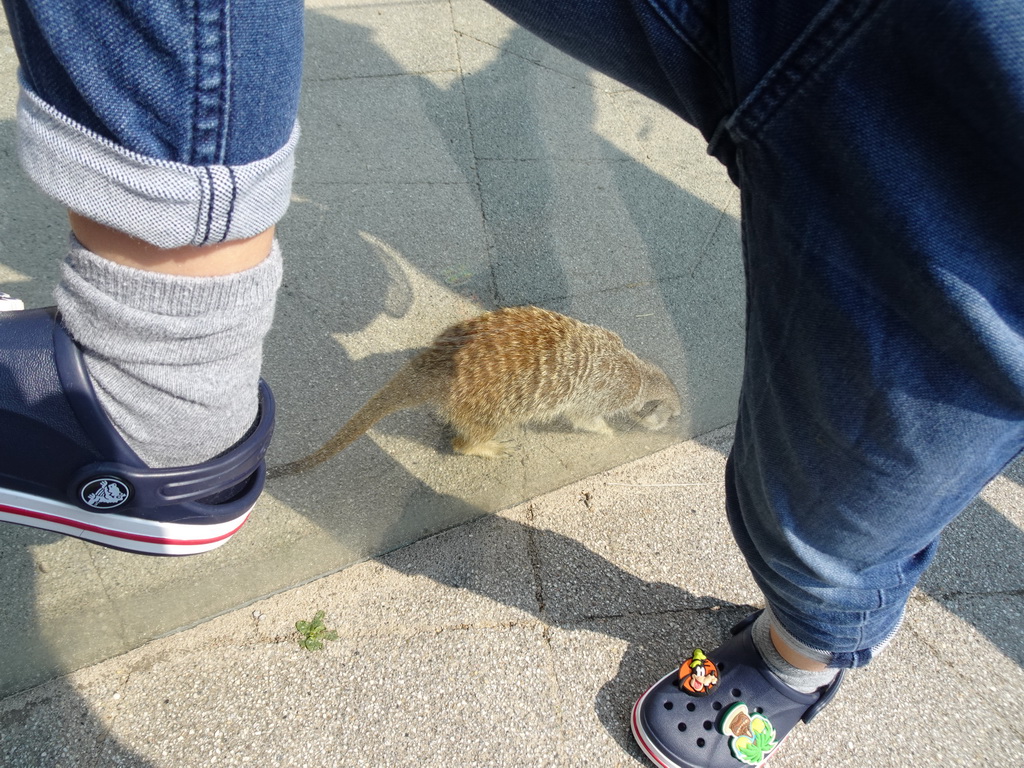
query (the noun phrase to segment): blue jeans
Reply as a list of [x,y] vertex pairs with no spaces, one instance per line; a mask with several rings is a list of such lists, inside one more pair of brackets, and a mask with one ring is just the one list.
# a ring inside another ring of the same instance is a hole
[[940,532],[1024,446],[1024,4],[1017,0],[831,0],[490,0],[493,4],[547,41],[653,98],[699,128],[740,189],[748,300],[745,366],[736,435],[726,477],[728,515],[735,537],[776,618],[799,649],[822,651],[835,667],[864,665],[897,629],[910,591],[932,558]]
[[[1024,221],[1020,180],[1024,175],[1024,10],[1018,0],[957,0],[941,5],[909,0],[494,0],[493,4],[545,39],[665,105],[700,129],[741,190],[748,297],[746,361],[735,442],[726,477],[728,514],[738,543],[784,632],[798,647],[830,653],[834,666],[861,666],[897,628],[909,593],[933,555],[940,530],[1024,447]],[[286,204],[298,80],[301,8],[297,2],[262,4],[243,18],[225,19],[225,4],[200,2],[198,13],[160,12],[129,20],[102,2],[5,0],[23,65],[22,158],[34,179],[69,206],[160,245],[211,242],[274,223]]]
[[76,212],[162,247],[208,244],[255,235],[275,224],[288,207],[294,160],[303,36],[302,0],[156,2],[127,3],[110,0],[3,0],[20,64],[22,91],[18,109],[20,159],[29,176],[45,191]]

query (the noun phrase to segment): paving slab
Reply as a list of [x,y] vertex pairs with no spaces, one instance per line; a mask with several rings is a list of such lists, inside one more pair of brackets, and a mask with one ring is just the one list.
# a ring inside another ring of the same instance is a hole
[[444,0],[418,0],[414,2],[339,2],[335,0],[305,0],[310,20],[306,28],[307,47],[303,75],[308,80],[375,78],[399,75],[448,72],[455,75],[459,70],[456,38],[452,35],[451,5]]
[[543,69],[554,71],[581,83],[591,83],[603,91],[621,91],[628,90],[625,86],[600,73],[595,72],[585,65],[524,31],[508,18],[489,5],[471,0],[451,0],[453,25],[459,36],[456,40],[487,44],[497,52],[503,52],[519,57]]

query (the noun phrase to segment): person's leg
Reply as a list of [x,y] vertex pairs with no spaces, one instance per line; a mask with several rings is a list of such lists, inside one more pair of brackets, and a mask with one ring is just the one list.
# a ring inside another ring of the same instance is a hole
[[[799,643],[841,654],[845,663],[860,663],[897,625],[903,598],[925,564],[938,532],[1024,445],[1022,306],[1011,289],[1024,277],[1016,169],[1022,149],[1021,34],[1024,18],[1017,4],[960,2],[941,15],[908,4],[789,2],[766,9],[747,2],[670,4],[624,0],[596,4],[493,0],[493,4],[542,37],[665,104],[703,130],[743,192],[744,255],[748,273],[748,345],[737,438],[729,474],[730,509],[742,543],[782,624],[791,625]],[[834,611],[821,589],[843,591],[861,578],[868,585],[850,608]],[[814,631],[796,616],[819,616]],[[818,601],[794,608],[812,593]]]
[[1024,304],[1011,287],[1024,279],[1018,173],[1024,153],[1024,12],[1018,4],[964,2],[950,3],[940,15],[914,3],[831,4],[727,122],[742,190],[748,293],[747,354],[736,439],[727,476],[727,505],[734,533],[779,625],[777,632],[787,644],[835,667],[864,665],[898,628],[908,594],[928,564],[942,530],[1024,446]]
[[19,149],[24,168],[43,190],[68,206],[74,239],[56,295],[63,323],[82,348],[100,401],[123,436],[150,466],[188,465],[223,452],[248,430],[256,416],[262,339],[269,327],[281,271],[277,254],[272,260],[273,227],[289,203],[302,42],[302,7],[293,0],[250,6],[207,0],[186,6],[142,7],[103,2],[84,4],[62,0],[4,0],[20,62],[23,91],[19,107]]
[[[746,359],[736,438],[727,473],[727,506],[732,529],[771,610],[753,627],[745,624],[724,651],[732,666],[747,633],[771,670],[800,685],[789,666],[829,679],[837,668],[866,664],[897,628],[909,593],[929,561],[940,531],[1024,445],[1024,306],[1014,288],[1024,279],[1024,218],[1019,216],[1019,176],[1024,162],[1023,13],[1018,3],[956,1],[939,12],[913,2],[688,2],[615,0],[596,4],[493,0],[494,4],[542,37],[662,103],[698,127],[741,189],[748,298]],[[654,731],[687,741],[687,758],[660,741],[651,748],[667,764],[714,765],[716,747],[702,729],[681,737],[686,718],[661,686],[634,715]]]
[[[59,322],[39,311],[0,319],[0,427],[25,435],[18,448],[0,448],[0,519],[45,527],[140,551],[187,553],[214,545],[235,531],[263,485],[263,453],[272,430],[273,401],[259,378],[263,340],[270,326],[282,268],[273,228],[288,206],[298,130],[296,120],[301,65],[303,8],[300,0],[277,0],[256,5],[207,0],[186,4],[77,3],[72,0],[3,0],[20,63],[19,153],[23,168],[42,190],[67,206],[73,235],[56,294]],[[41,360],[37,382],[26,373],[25,354]],[[114,499],[125,516],[92,514]],[[58,446],[61,461],[45,464]]]

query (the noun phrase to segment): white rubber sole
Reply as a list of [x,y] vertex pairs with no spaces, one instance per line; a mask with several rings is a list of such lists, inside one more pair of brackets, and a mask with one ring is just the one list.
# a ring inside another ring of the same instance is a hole
[[152,555],[188,555],[206,552],[222,545],[238,531],[248,518],[251,507],[238,517],[226,522],[206,525],[198,524],[166,523],[109,513],[93,513],[69,504],[33,495],[0,488],[0,522],[8,522],[47,530],[123,550]]
[[683,768],[681,765],[670,759],[654,745],[640,722],[639,713],[644,702],[651,691],[667,678],[679,673],[674,670],[648,688],[639,698],[633,707],[630,720],[631,729],[635,740],[643,752],[653,763],[661,768]]

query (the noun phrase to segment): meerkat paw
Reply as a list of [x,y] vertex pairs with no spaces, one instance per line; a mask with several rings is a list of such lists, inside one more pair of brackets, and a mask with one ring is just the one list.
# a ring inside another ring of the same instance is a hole
[[453,441],[453,449],[458,453],[469,456],[474,456],[491,459],[496,458],[501,458],[510,455],[511,451],[511,444],[507,441],[492,440],[481,442],[473,442],[457,439]]
[[655,431],[663,430],[668,424],[670,420],[680,415],[680,408],[662,400],[646,415],[640,416],[639,423],[648,430]]
[[651,431],[660,431],[666,427],[669,419],[667,414],[656,411],[640,419],[640,422],[643,427]]
[[569,417],[574,428],[581,431],[604,435],[613,435],[614,431],[607,423],[602,416],[595,416],[591,417]]

